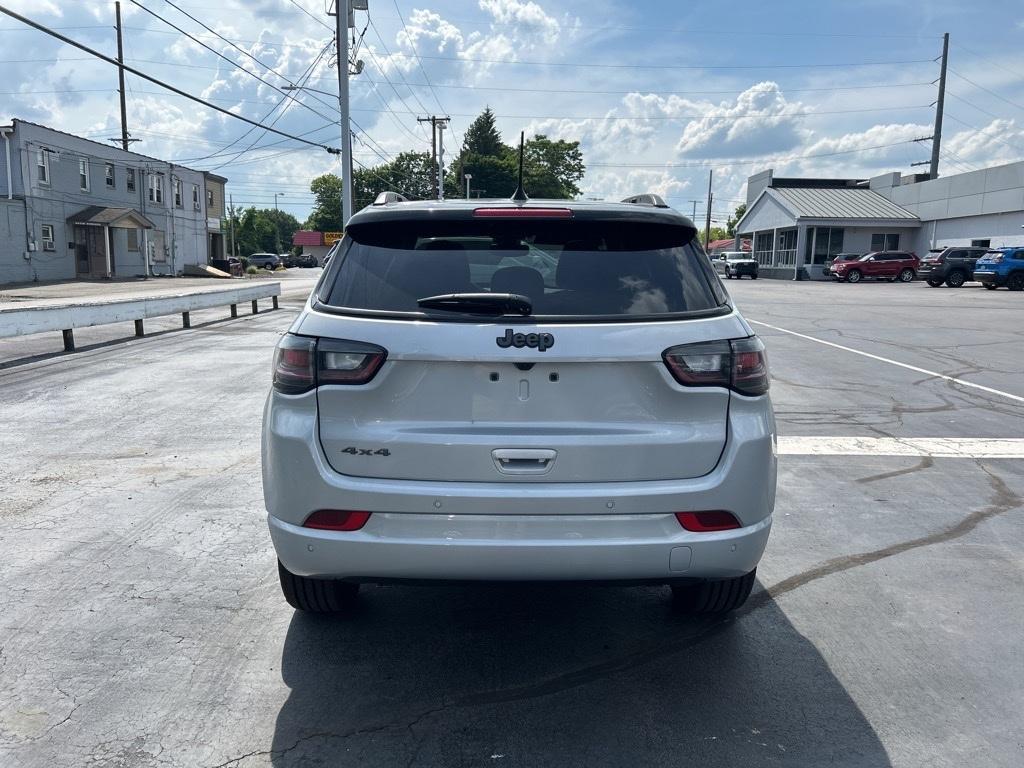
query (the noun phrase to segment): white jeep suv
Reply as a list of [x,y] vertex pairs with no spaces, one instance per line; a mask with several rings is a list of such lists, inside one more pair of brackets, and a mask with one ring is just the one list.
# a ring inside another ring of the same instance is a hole
[[693,223],[650,194],[619,204],[559,201],[407,202],[390,192],[352,218],[338,252],[278,348],[263,423],[263,487],[284,596],[295,609],[318,612],[345,610],[363,582],[547,580],[669,584],[678,608],[698,612],[732,611],[746,600],[770,532],[776,485],[775,428],[764,347],[735,308],[699,243]]

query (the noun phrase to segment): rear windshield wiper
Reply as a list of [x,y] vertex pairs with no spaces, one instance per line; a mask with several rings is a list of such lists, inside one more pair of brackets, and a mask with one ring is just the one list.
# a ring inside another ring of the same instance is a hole
[[531,315],[533,309],[531,300],[525,295],[506,293],[455,293],[421,298],[416,302],[420,308],[437,309],[474,314],[501,315],[512,314],[526,316]]

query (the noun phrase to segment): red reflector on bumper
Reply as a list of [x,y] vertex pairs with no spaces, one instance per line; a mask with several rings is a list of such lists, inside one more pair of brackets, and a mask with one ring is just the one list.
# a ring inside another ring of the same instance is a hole
[[340,531],[355,531],[361,529],[369,519],[371,513],[366,512],[331,510],[320,510],[311,514],[304,523],[302,527],[325,530]]
[[721,511],[706,511],[704,512],[682,512],[676,513],[677,520],[684,529],[694,532],[712,532],[737,529],[742,526],[732,513]]

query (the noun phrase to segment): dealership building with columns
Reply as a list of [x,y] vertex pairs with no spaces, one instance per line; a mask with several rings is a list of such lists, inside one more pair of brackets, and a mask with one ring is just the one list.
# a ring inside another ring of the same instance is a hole
[[927,174],[888,173],[868,179],[841,179],[776,177],[770,168],[747,179],[747,211],[736,227],[736,251],[741,240],[749,238],[762,276],[786,279],[827,279],[826,266],[839,253],[866,253],[876,250],[909,250],[921,257],[931,249],[962,245],[989,247],[1024,245],[1024,163],[1018,162],[930,180]]

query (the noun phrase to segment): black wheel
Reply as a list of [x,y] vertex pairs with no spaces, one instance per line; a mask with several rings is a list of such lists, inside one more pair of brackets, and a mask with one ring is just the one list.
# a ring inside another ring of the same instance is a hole
[[745,575],[737,578],[702,582],[692,585],[672,585],[673,607],[676,611],[693,614],[702,614],[723,613],[735,610],[742,606],[750,594],[756,575],[756,569]]
[[941,281],[937,281],[929,279],[927,283],[930,287],[937,288],[942,286],[943,282]]
[[728,279],[732,279],[732,274],[727,271],[726,274],[726,278]]
[[898,276],[899,282],[910,282],[914,280],[915,274],[914,270],[910,268],[905,268],[899,272]]
[[960,271],[954,271],[949,274],[945,282],[948,287],[955,288],[962,287],[966,280],[966,275]]
[[862,274],[859,270],[853,269],[855,270],[850,270],[845,280],[850,283],[859,283],[862,278]]
[[346,611],[351,608],[356,598],[359,588],[358,584],[334,580],[324,580],[302,577],[291,573],[278,561],[279,580],[285,599],[296,610],[315,613],[333,613]]
[[756,274],[752,274],[751,277],[752,280],[756,280],[758,277],[758,275]]
[[1006,283],[1007,288],[1011,291],[1019,291],[1024,290],[1024,273],[1019,272],[1010,275],[1007,280]]
[[996,284],[992,283],[983,283],[983,287],[987,290],[994,290],[997,288]]

